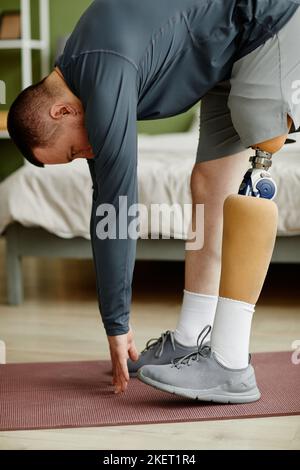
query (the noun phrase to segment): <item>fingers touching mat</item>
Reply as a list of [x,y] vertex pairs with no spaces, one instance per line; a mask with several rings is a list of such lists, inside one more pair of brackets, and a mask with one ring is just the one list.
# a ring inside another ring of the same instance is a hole
[[294,365],[291,360],[292,352],[277,352],[275,353],[262,353],[253,355],[253,362],[262,396],[261,400],[255,403],[238,405],[223,405],[192,401],[157,390],[135,379],[131,379],[126,394],[115,395],[111,384],[110,361],[16,364],[0,365],[0,430],[13,430],[103,426],[212,420],[300,414],[300,365]]

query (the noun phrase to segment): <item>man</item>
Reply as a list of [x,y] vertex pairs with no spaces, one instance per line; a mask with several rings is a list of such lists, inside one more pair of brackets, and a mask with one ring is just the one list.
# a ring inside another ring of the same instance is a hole
[[[35,165],[66,163],[76,158],[87,158],[93,182],[93,201],[91,219],[91,239],[96,272],[99,307],[108,338],[113,368],[113,381],[117,393],[126,390],[129,378],[143,365],[169,364],[173,359],[196,351],[198,335],[206,325],[212,325],[218,301],[221,264],[220,258],[222,233],[223,203],[228,196],[237,192],[247,166],[252,147],[257,146],[266,151],[281,148],[293,123],[293,131],[300,126],[299,106],[293,104],[291,81],[299,77],[299,57],[290,50],[297,47],[300,0],[99,0],[95,0],[81,17],[53,71],[46,79],[22,92],[11,107],[8,119],[8,128],[11,136],[26,158]],[[187,110],[202,98],[201,133],[195,166],[191,176],[193,204],[205,204],[205,244],[204,249],[186,252],[186,277],[182,309],[176,330],[163,333],[153,346],[148,345],[139,358],[129,323],[131,288],[135,256],[136,240],[119,237],[119,196],[126,196],[128,207],[137,201],[137,141],[136,120],[157,119],[175,115]],[[239,360],[227,360],[227,367],[232,370],[248,366],[248,337],[254,305],[237,305],[248,310],[247,325],[241,326],[245,332],[235,331],[235,336],[245,340],[235,355]],[[96,227],[105,215],[98,208],[110,203],[116,210],[116,239],[100,237]],[[234,339],[229,333],[226,339],[232,343]],[[291,34],[284,28],[291,25]]]

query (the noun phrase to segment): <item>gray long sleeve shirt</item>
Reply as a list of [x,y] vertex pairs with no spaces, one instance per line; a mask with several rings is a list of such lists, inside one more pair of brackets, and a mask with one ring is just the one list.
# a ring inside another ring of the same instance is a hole
[[[93,200],[90,227],[100,312],[108,336],[128,333],[131,298],[131,287],[135,260],[136,240],[119,234],[119,224],[122,212],[119,206],[119,196],[127,196],[127,207],[137,202],[137,120],[158,119],[176,115],[187,110],[200,100],[203,95],[218,82],[230,78],[233,63],[263,43],[285,25],[299,6],[300,0],[95,0],[80,19],[69,39],[63,53],[56,62],[72,92],[81,99],[85,112],[85,121],[95,158],[88,161],[93,183]],[[108,237],[101,236],[101,228],[107,218],[104,204],[110,204],[115,211],[116,223]],[[133,219],[127,217],[126,227]]]

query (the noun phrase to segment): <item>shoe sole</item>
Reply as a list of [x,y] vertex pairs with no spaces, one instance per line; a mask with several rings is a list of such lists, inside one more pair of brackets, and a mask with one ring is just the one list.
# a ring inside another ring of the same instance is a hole
[[260,399],[261,395],[257,387],[249,391],[242,393],[235,393],[225,392],[219,388],[216,388],[208,390],[201,390],[187,389],[166,384],[158,382],[143,375],[141,371],[138,371],[137,376],[141,381],[158,389],[166,392],[200,401],[206,401],[219,403],[236,404],[248,403],[257,401]]

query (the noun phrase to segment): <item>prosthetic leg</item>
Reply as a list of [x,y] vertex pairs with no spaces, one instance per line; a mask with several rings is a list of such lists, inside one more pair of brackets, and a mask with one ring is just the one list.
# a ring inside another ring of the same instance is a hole
[[264,198],[252,197],[246,197],[242,195],[231,195],[226,199],[223,210],[224,214],[222,252],[222,264],[219,296],[227,298],[242,301],[252,304],[256,303],[260,294],[270,262],[275,242],[277,230],[277,221],[278,217],[276,204],[272,201]]
[[[255,156],[251,157],[252,168],[247,171],[240,187],[239,194],[229,196],[225,201],[223,210],[224,216],[222,252],[222,266],[219,296],[227,298],[242,301],[252,304],[256,303],[260,294],[271,259],[277,232],[278,213],[276,204],[272,200],[276,194],[277,188],[268,170],[271,166],[272,155],[281,149],[286,139],[286,135],[279,137],[252,147],[256,152]],[[289,119],[289,126],[293,123]]]
[[276,194],[276,185],[268,171],[272,164],[272,155],[280,150],[283,146],[293,123],[292,119],[288,114],[287,119],[288,133],[252,146],[256,152],[255,156],[250,158],[253,167],[246,174],[240,188],[239,194],[230,196],[224,203],[224,221],[222,255],[222,266],[220,290],[220,296],[255,304],[260,294],[271,259],[277,232],[278,213],[276,204],[272,200]]

